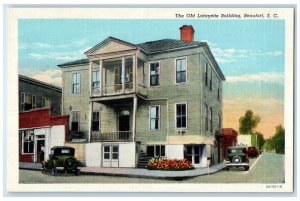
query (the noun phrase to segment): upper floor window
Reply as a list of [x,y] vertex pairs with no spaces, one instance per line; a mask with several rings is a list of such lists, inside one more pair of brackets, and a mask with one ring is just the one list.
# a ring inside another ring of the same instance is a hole
[[76,94],[80,93],[80,73],[73,73],[72,76],[72,94]]
[[221,130],[221,118],[220,114],[218,114],[217,119],[218,125],[218,129]]
[[26,154],[33,154],[34,150],[34,134],[33,130],[28,130],[24,131],[20,131],[22,132],[23,140],[23,153]]
[[99,91],[100,87],[100,70],[95,70],[97,71],[93,71],[92,76],[92,87],[93,91]]
[[71,131],[79,131],[79,112],[77,111],[73,111],[72,114],[71,129]]
[[21,92],[20,100],[21,104],[21,109],[20,107],[21,111],[23,111],[25,110],[25,93],[23,92]]
[[32,109],[32,95],[31,94],[27,94],[26,92],[25,96],[25,100],[24,109],[25,111],[28,110]]
[[160,117],[160,107],[158,106],[150,106],[150,110],[149,114],[150,118],[149,116],[150,120],[149,118],[150,124],[150,130],[157,130],[159,129]]
[[159,85],[159,73],[160,69],[159,62],[152,62],[154,63],[150,63],[150,86],[155,86]]
[[181,59],[176,59],[176,83],[179,83],[186,82],[187,78],[187,59],[185,58]]
[[206,61],[205,66],[205,85],[208,86],[208,64]]
[[100,129],[99,130],[100,125],[99,127],[100,123],[99,125],[100,119],[100,117],[99,112],[93,112],[92,121],[92,131],[99,131]]
[[32,107],[33,109],[36,108],[36,96],[34,94],[32,97]]
[[212,106],[209,111],[209,115],[210,125],[210,130],[212,133],[213,129],[213,115]]
[[204,109],[205,123],[205,131],[208,131],[208,120],[209,112],[208,105],[206,104],[204,105]]
[[187,104],[185,103],[177,103],[176,106],[176,128],[182,129],[183,128],[187,128]]
[[50,107],[51,105],[51,99],[46,97],[42,97],[42,107]]

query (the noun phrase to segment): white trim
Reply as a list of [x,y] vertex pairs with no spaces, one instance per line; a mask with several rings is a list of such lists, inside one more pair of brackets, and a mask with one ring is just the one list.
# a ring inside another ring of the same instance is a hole
[[[148,79],[149,79],[148,83],[148,87],[152,87],[150,88],[155,87],[153,88],[158,87],[161,85],[161,75],[160,77],[161,73],[161,61],[159,60],[157,61],[153,61],[149,62],[148,75]],[[154,86],[151,86],[151,64],[153,63],[158,63],[159,65],[159,71],[158,73],[159,77],[159,81],[158,79],[159,84]]]
[[[177,57],[179,58],[175,58],[175,82],[173,83],[178,84],[187,83],[188,81],[188,57]],[[186,63],[186,81],[184,82],[177,82],[177,60],[182,60],[185,59]]]
[[[175,106],[174,111],[175,117],[174,121],[175,119],[175,129],[179,131],[182,130],[187,130],[188,126],[188,103],[186,102],[177,102],[173,105]],[[177,125],[177,105],[178,105],[180,104],[185,104],[186,106],[186,127],[178,128]]]
[[[161,122],[161,114],[160,105],[150,105],[149,108],[149,115],[148,119],[149,125],[148,123],[149,127],[149,131],[153,132],[154,131],[158,131],[160,130]],[[158,121],[159,119],[158,124],[158,129],[151,129],[151,107],[158,107],[158,119],[159,117]]]

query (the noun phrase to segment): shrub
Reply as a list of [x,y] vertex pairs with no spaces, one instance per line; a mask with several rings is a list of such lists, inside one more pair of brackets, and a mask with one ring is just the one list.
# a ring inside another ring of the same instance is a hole
[[187,170],[194,169],[193,164],[192,166],[191,162],[186,159],[179,160],[175,159],[154,158],[153,158],[151,159],[150,159],[147,165],[147,168],[153,170]]

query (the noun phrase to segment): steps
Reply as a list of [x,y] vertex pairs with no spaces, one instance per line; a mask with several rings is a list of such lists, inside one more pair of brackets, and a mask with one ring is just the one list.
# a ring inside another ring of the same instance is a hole
[[137,164],[137,168],[148,168],[146,167],[148,163],[148,161],[153,157],[146,155],[148,154],[146,154],[142,152],[140,156]]

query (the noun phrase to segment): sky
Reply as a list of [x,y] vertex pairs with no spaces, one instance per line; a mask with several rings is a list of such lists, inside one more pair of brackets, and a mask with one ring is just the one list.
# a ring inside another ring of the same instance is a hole
[[75,60],[85,58],[84,52],[109,36],[115,37],[135,44],[168,38],[173,39],[180,39],[179,27],[185,24],[193,26],[195,31],[194,40],[207,42],[226,79],[223,85],[223,128],[233,128],[238,131],[239,124],[238,120],[249,109],[261,117],[261,121],[255,130],[264,134],[265,138],[274,135],[276,126],[284,123],[284,67],[285,37],[284,20],[166,20],[139,20],[117,19],[113,20],[93,19],[21,19],[18,23],[18,57],[19,73],[42,81],[61,86],[61,71],[56,65]]

